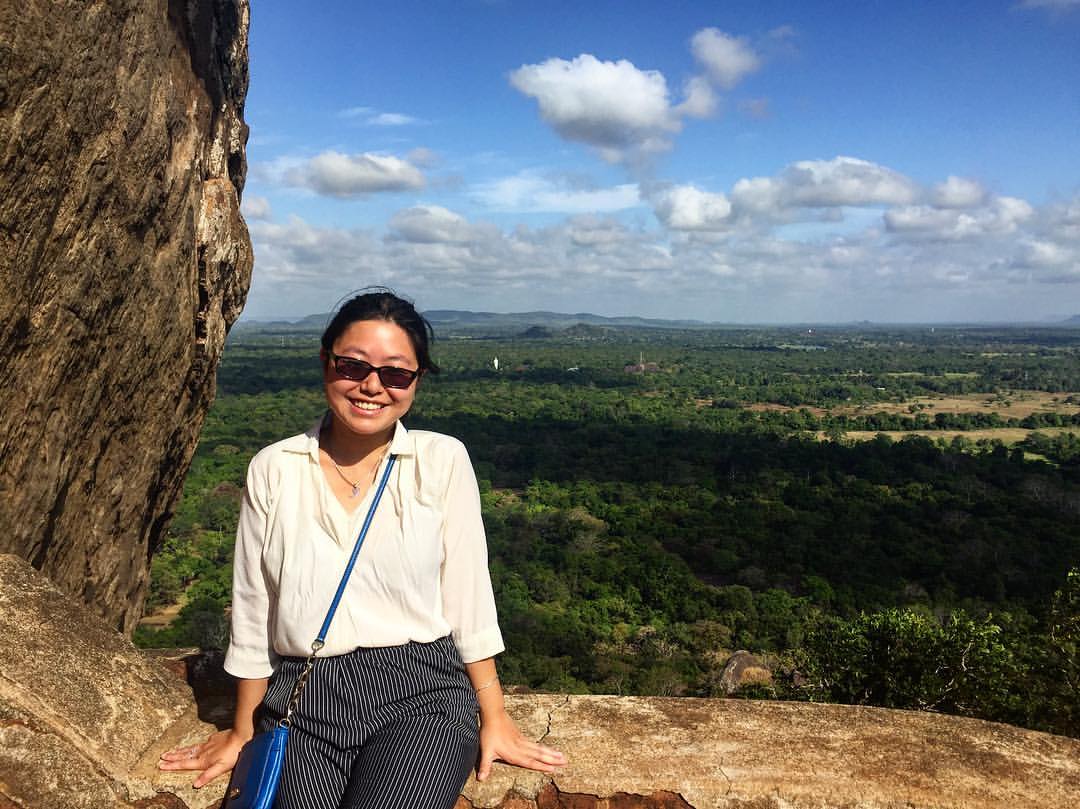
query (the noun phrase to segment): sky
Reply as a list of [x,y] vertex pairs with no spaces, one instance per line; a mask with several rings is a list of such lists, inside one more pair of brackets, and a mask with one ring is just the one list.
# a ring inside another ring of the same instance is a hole
[[422,0],[298,3],[285,0],[251,0],[248,172],[242,207],[254,243],[255,267],[244,319],[296,318],[331,310],[344,295],[371,285],[387,285],[427,309],[584,312],[734,323],[1047,321],[1080,314],[1080,0],[942,0],[821,2]]

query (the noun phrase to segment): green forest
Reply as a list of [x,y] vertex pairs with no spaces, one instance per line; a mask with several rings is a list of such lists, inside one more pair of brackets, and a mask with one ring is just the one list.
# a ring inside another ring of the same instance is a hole
[[[937,327],[757,328],[527,327],[492,332],[436,323],[435,359],[442,371],[423,380],[406,426],[450,433],[466,442],[480,483],[495,591],[508,650],[498,660],[503,682],[528,689],[577,693],[720,696],[723,666],[734,649],[750,650],[766,662],[773,679],[742,687],[735,696],[838,702],[943,711],[1080,737],[1080,330]],[[261,446],[306,429],[323,410],[317,329],[248,326],[231,334],[218,375],[218,391],[167,536],[154,555],[146,620],[135,636],[143,646],[226,646],[233,535],[247,462]]]

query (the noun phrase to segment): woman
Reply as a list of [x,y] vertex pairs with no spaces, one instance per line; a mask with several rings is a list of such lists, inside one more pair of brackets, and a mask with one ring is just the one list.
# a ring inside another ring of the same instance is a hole
[[343,598],[292,721],[276,809],[370,809],[377,806],[422,809],[452,806],[475,762],[479,780],[487,779],[494,759],[550,773],[566,762],[562,753],[524,738],[506,714],[493,656],[503,650],[491,588],[477,485],[466,451],[456,438],[424,431],[407,431],[401,424],[424,374],[438,372],[429,354],[430,324],[406,301],[385,290],[357,296],[343,305],[323,334],[321,356],[328,413],[306,433],[266,447],[251,460],[239,522],[235,557],[231,641],[224,668],[238,680],[235,725],[200,744],[163,753],[161,770],[202,770],[193,783],[197,788],[233,768],[242,744],[283,717],[294,683],[316,635],[374,495],[374,483],[392,453],[397,459]]

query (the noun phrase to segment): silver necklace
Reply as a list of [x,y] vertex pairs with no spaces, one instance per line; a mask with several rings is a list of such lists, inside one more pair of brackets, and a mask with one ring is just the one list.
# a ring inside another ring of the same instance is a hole
[[[359,496],[360,490],[359,488],[364,479],[362,478],[354,482],[349,479],[327,450],[326,455],[342,479],[352,487],[350,496],[354,498]],[[372,473],[371,482],[373,483],[377,475],[380,466],[389,448],[388,443],[380,455]]]

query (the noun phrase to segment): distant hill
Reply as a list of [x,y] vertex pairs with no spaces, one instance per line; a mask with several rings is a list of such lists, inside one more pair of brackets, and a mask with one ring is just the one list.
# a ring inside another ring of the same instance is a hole
[[[608,317],[587,313],[561,313],[543,310],[512,313],[434,309],[423,313],[440,334],[453,334],[513,336],[540,338],[548,336],[597,337],[602,333],[589,328],[715,329],[731,328],[735,325],[689,319],[675,320],[629,316]],[[1041,322],[986,323],[880,324],[864,320],[833,324],[797,323],[770,326],[776,328],[800,328],[811,326],[815,328],[866,329],[908,328],[935,325],[945,327],[1001,327],[1008,328],[1051,327],[1080,328],[1080,313],[1067,318]],[[248,321],[241,319],[233,328],[240,333],[284,334],[297,333],[321,333],[332,318],[330,313],[318,313],[293,321]]]
[[[713,325],[699,320],[669,320],[631,316],[608,317],[587,313],[566,314],[547,311],[536,311],[516,313],[475,312],[464,310],[430,310],[423,313],[439,333],[453,332],[515,334],[530,331],[528,336],[539,337],[570,329],[581,331],[581,327],[629,327],[674,329],[703,328]],[[242,332],[281,333],[323,332],[331,317],[329,313],[311,314],[296,321],[239,321],[234,328]]]
[[539,326],[555,330],[567,329],[581,324],[599,326],[629,326],[659,328],[701,328],[710,324],[699,320],[669,320],[631,316],[609,317],[586,313],[567,314],[548,311],[535,311],[515,313],[474,312],[462,310],[430,310],[423,313],[434,325],[474,327],[517,328]]

